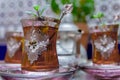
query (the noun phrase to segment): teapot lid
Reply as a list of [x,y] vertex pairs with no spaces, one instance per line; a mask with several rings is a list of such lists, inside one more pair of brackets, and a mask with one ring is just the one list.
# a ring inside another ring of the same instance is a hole
[[59,31],[78,31],[78,30],[77,26],[73,23],[62,23],[59,27]]

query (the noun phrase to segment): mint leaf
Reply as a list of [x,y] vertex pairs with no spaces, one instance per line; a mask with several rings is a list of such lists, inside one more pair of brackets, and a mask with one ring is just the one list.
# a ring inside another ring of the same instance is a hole
[[55,1],[57,0],[51,0],[51,7],[54,12],[58,14],[61,12],[61,11],[57,2]]
[[104,14],[99,12],[99,13],[96,14],[91,17],[93,18],[96,19],[94,18],[99,18],[99,19],[104,17]]
[[34,5],[33,8],[36,12],[28,11],[24,12],[27,13],[29,15],[31,15],[35,17],[37,19],[41,19],[41,16],[44,11],[46,8],[45,6],[43,9],[40,9],[40,5]]
[[43,9],[39,10],[39,14],[42,15],[45,10],[47,7],[48,6],[44,7]]
[[39,5],[35,5],[34,7],[33,5],[34,10],[39,11],[40,7]]
[[97,13],[91,17],[94,19],[98,19],[99,20],[99,24],[102,24],[103,27],[105,24],[102,20],[102,19],[104,16],[104,14],[100,12]]
[[31,11],[25,11],[26,14],[35,16],[36,18],[37,15]]

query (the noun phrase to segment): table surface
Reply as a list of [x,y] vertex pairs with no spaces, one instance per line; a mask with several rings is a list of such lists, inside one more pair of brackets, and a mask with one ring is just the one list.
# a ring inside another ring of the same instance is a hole
[[[100,80],[92,76],[93,76],[81,70],[78,70],[73,74],[73,78],[69,80]],[[7,80],[2,78],[3,78],[0,76],[0,80]],[[5,63],[4,61],[0,61],[0,64]],[[117,79],[112,79],[112,80],[120,80],[120,78],[117,78]],[[39,79],[29,79],[29,80],[39,80]],[[19,79],[19,80],[28,80],[28,79]],[[8,80],[13,80],[13,79],[8,79]],[[61,80],[61,79],[57,79],[57,80]],[[16,80],[15,78],[14,80]],[[17,79],[18,80],[18,79]],[[56,80],[56,79],[55,79]],[[63,80],[63,79],[62,80]]]
[[[95,78],[81,70],[77,71],[75,71],[77,72],[73,74],[73,78],[70,80],[81,80],[79,79],[85,80],[89,80],[87,79],[92,80],[97,80]],[[0,64],[6,63],[4,61],[0,61]],[[0,75],[0,80],[5,80],[1,77]],[[19,79],[22,80],[28,80],[26,79]],[[29,80],[33,80],[35,79],[31,79]],[[11,80],[13,79],[8,79]],[[61,79],[60,78],[60,80],[61,80]]]

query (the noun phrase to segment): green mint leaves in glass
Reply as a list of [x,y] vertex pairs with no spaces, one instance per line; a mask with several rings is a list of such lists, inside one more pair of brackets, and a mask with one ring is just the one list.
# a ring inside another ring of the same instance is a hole
[[35,12],[30,11],[26,11],[26,12],[28,15],[32,15],[34,17],[39,20],[40,19],[42,19],[42,15],[46,8],[46,6],[43,8],[40,7],[40,5],[34,5],[33,8]]
[[23,70],[28,70],[37,71],[46,70],[44,71],[51,70],[55,69],[59,67],[59,65],[56,49],[57,32],[59,27],[59,23],[60,21],[58,19],[47,17],[47,15],[45,16],[42,15],[45,10],[46,7],[42,8],[40,7],[42,6],[37,5],[33,6],[33,8],[35,12],[29,11],[26,12],[31,16],[34,16],[31,18],[30,16],[30,19],[23,19],[21,20],[23,28],[24,36],[23,50],[22,67]]

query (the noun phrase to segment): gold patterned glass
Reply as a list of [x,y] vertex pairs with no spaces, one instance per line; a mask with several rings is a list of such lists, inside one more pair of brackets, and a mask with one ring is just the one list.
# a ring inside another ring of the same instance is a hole
[[24,35],[23,52],[22,65],[22,69],[27,70],[37,71],[46,70],[51,70],[55,68],[58,68],[59,66],[58,59],[56,51],[56,44],[57,34],[59,23],[58,25],[59,21],[59,20],[51,18],[43,17],[44,18],[40,20],[30,19],[23,19],[21,20],[23,28]]
[[97,27],[90,30],[91,32],[92,43],[93,49],[93,55],[92,57],[93,63],[98,64],[118,64],[120,60],[119,52],[118,47],[118,36],[117,34],[118,30],[118,26],[120,26],[115,24],[113,25],[106,25],[101,27]]
[[22,32],[6,32],[6,38],[7,48],[7,52],[5,56],[5,62],[12,63],[21,63],[22,51],[22,41],[23,37]]

